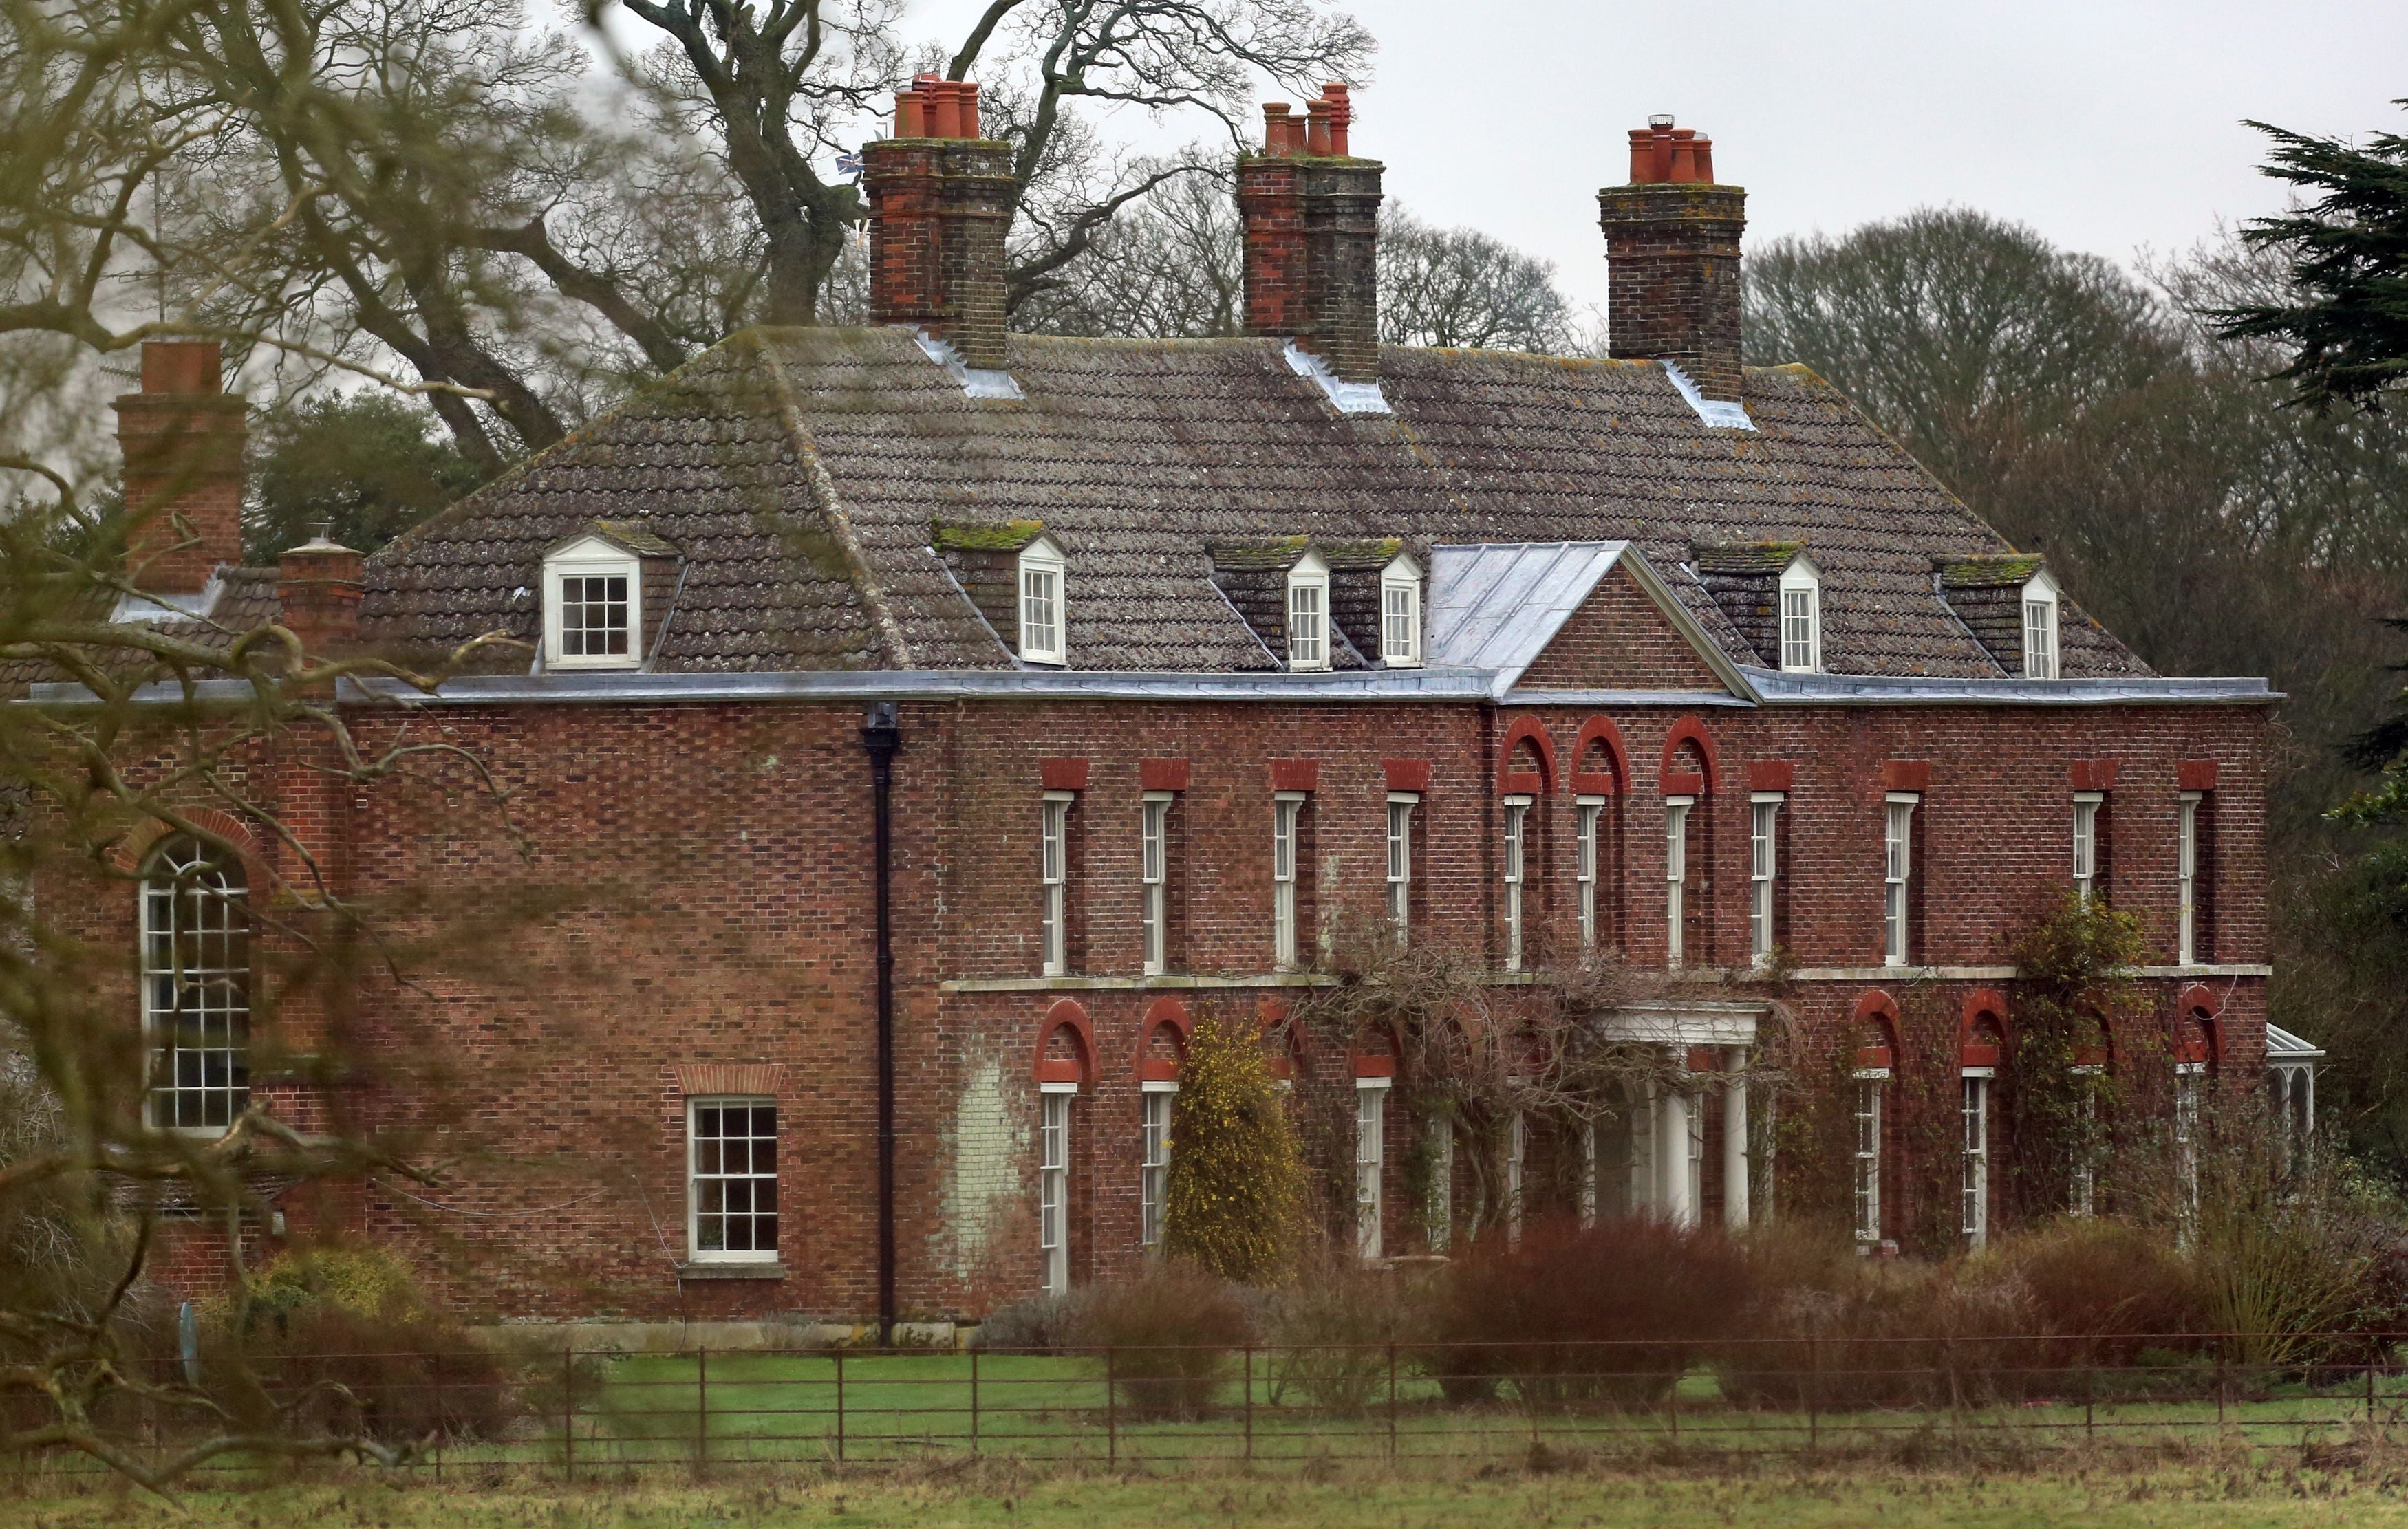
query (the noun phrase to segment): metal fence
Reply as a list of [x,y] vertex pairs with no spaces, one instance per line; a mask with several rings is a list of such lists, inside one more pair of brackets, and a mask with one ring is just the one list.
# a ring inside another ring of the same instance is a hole
[[[1535,1449],[1596,1459],[1966,1450],[2025,1453],[2122,1443],[2229,1441],[2294,1447],[2399,1429],[2408,1404],[2408,1368],[2392,1336],[1794,1338],[1714,1343],[1541,1343],[1265,1346],[1222,1349],[1136,1347],[1025,1352],[841,1349],[291,1355],[261,1363],[268,1394],[314,1425],[420,1443],[410,1467],[434,1474],[505,1467],[577,1477],[672,1466],[699,1473],[744,1465],[897,1462],[988,1456],[1124,1468],[1215,1462],[1291,1465],[1315,1461],[1450,1462],[1529,1458]],[[167,1404],[127,1404],[114,1429],[162,1460],[200,1436],[192,1412]],[[215,1468],[247,1469],[257,1463],[228,1455]]]

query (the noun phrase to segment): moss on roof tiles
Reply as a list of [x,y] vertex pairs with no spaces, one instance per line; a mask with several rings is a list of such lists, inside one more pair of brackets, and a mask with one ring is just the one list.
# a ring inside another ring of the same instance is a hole
[[[921,664],[992,667],[995,642],[940,568],[931,525],[1007,536],[1038,523],[1072,551],[1070,639],[1080,667],[1259,668],[1260,646],[1211,585],[1220,550],[1309,543],[1336,564],[1440,540],[1635,538],[1727,644],[1738,639],[1674,566],[1693,545],[1811,544],[1824,577],[1827,663],[1841,672],[1986,675],[1997,668],[1929,587],[1934,558],[2015,554],[1823,380],[1799,367],[1750,368],[1747,402],[1759,432],[1742,442],[1705,429],[1655,364],[1388,348],[1381,364],[1394,418],[1339,420],[1270,340],[1141,341],[1011,336],[1006,356],[1027,403],[1004,411],[970,400],[898,330],[759,330],[738,336],[439,519],[372,562],[366,614],[384,626],[466,635],[494,625],[547,539],[596,518],[641,519],[688,551],[692,609],[726,600],[765,610],[723,639],[670,636],[663,661],[691,667],[777,667],[875,650],[841,560],[811,555],[833,533],[820,486],[829,490]],[[2068,673],[2145,673],[2112,637],[2069,622]],[[800,440],[776,410],[763,360],[773,353],[800,407]]]
[[998,525],[939,522],[932,523],[931,541],[939,550],[1018,552],[1036,540],[1043,532],[1043,522],[1033,520],[1015,520]]
[[1978,554],[1936,558],[1932,561],[1945,588],[1973,588],[2021,584],[2029,581],[2044,565],[2045,559],[2040,554],[2005,553],[2001,554]]

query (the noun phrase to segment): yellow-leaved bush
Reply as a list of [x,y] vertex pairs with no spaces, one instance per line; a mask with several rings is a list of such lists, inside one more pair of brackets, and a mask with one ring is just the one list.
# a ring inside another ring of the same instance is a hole
[[1230,1280],[1259,1284],[1280,1281],[1293,1269],[1301,1211],[1303,1165],[1297,1133],[1259,1042],[1252,1031],[1208,1015],[1197,1025],[1185,1054],[1173,1117],[1164,1232],[1166,1252]]

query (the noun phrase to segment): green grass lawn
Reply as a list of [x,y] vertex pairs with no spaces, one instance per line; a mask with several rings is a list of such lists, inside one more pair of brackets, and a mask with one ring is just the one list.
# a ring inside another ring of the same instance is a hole
[[[590,1469],[629,1464],[789,1462],[905,1461],[1000,1455],[1044,1461],[1169,1465],[1190,1461],[1512,1460],[1538,1439],[1561,1448],[1641,1456],[1672,1446],[1749,1453],[1894,1447],[1899,1440],[1985,1437],[2038,1450],[2221,1439],[2260,1445],[2341,1437],[2368,1415],[2362,1373],[2318,1389],[2295,1381],[2249,1385],[2227,1376],[2221,1406],[2213,1370],[2171,1371],[2148,1385],[2082,1397],[2083,1386],[1987,1406],[1784,1409],[1731,1406],[1711,1372],[1691,1373],[1668,1399],[1629,1406],[1523,1407],[1512,1395],[1468,1408],[1442,1404],[1437,1382],[1399,1366],[1392,1402],[1384,1362],[1369,1364],[1354,1408],[1323,1407],[1256,1357],[1251,1381],[1239,1367],[1214,1389],[1210,1415],[1194,1422],[1145,1421],[1127,1379],[1109,1396],[1101,1364],[1089,1359],[947,1354],[848,1356],[840,1368],[830,1356],[731,1354],[624,1357],[588,1366],[577,1399],[575,1437],[564,1459]],[[2395,1376],[2377,1388],[2376,1420],[2400,1423],[2408,1382]],[[531,1458],[524,1443],[456,1448],[455,1459]],[[556,1414],[541,1430],[546,1459],[562,1455]]]
[[1226,1529],[1418,1529],[1496,1523],[1520,1529],[1695,1529],[1762,1524],[1770,1529],[1916,1529],[2080,1525],[2086,1529],[2154,1529],[2158,1526],[2263,1529],[2408,1526],[2397,1467],[2326,1471],[2206,1455],[2192,1460],[2039,1472],[1778,1469],[1712,1476],[1658,1469],[1627,1474],[1397,1473],[1362,1468],[1277,1479],[1232,1470],[1127,1479],[992,1464],[873,1474],[788,1468],[711,1485],[618,1481],[566,1488],[524,1480],[389,1486],[358,1482],[190,1495],[173,1506],[107,1489],[12,1497],[0,1475],[0,1523],[56,1529],[107,1529],[152,1524],[205,1529],[765,1529],[897,1526],[901,1529],[1068,1529],[1131,1525]]

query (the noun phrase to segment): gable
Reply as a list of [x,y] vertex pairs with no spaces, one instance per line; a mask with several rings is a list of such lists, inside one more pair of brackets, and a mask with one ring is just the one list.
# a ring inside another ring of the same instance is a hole
[[1705,658],[1639,585],[1627,566],[1619,564],[1607,571],[1578,607],[1572,611],[1515,683],[1518,690],[1726,691],[1727,687]]

